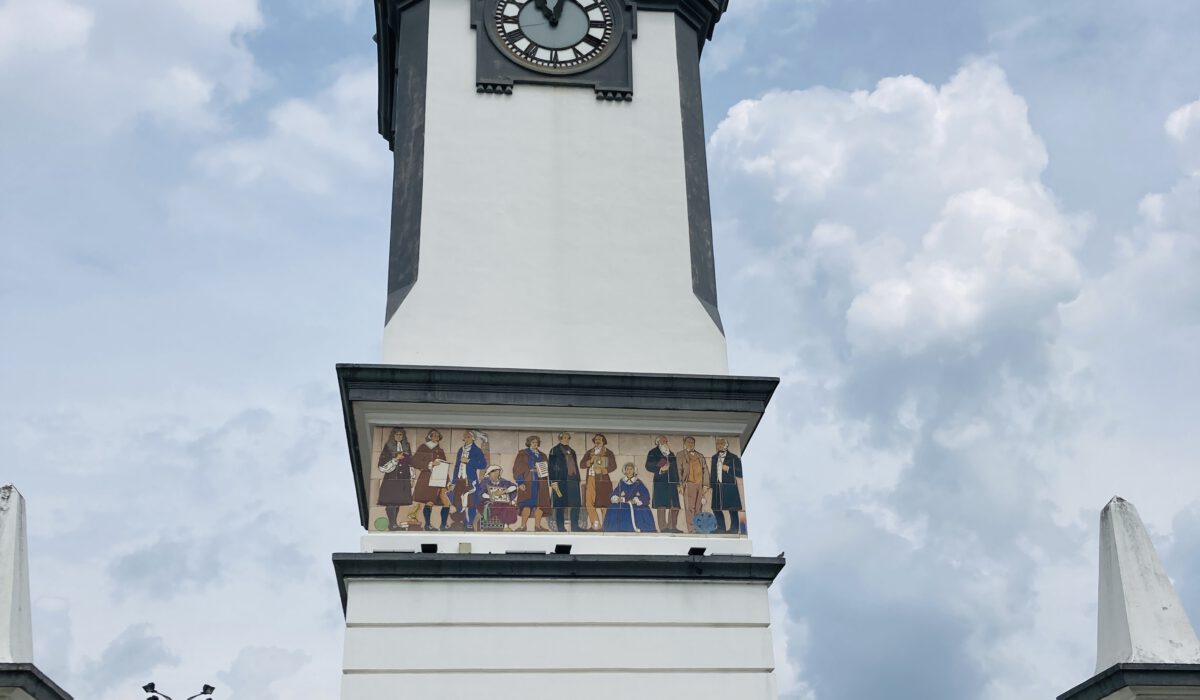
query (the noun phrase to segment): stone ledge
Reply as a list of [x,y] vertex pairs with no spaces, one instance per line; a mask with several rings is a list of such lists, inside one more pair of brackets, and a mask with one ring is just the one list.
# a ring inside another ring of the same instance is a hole
[[[1114,665],[1074,688],[1058,696],[1057,700],[1102,700],[1124,689],[1131,691],[1122,697],[1131,699],[1141,697],[1147,690],[1155,697],[1164,696],[1186,698],[1192,697],[1200,698],[1200,664],[1170,664],[1125,663]],[[1195,690],[1194,694],[1186,693],[1190,689]]]
[[73,697],[57,685],[33,664],[29,663],[0,663],[0,689],[15,689],[20,690],[35,700],[73,700]]
[[784,557],[708,556],[568,555],[546,554],[428,554],[381,552],[377,553],[334,553],[333,560],[344,612],[347,604],[347,579],[363,578],[519,579],[622,580],[667,580],[675,582],[741,582],[768,585],[774,581],[786,563]]

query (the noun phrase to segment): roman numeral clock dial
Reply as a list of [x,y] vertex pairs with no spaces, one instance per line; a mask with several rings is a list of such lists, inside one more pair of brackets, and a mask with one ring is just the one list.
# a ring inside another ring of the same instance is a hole
[[541,73],[555,75],[578,73],[589,69],[604,61],[619,42],[620,16],[610,0],[497,0],[490,27],[492,39],[506,56],[520,65]]

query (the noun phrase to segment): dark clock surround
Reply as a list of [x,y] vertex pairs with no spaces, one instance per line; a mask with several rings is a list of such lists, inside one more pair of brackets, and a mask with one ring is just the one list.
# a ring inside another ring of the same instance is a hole
[[[388,282],[385,322],[389,321],[417,281],[424,163],[425,106],[429,33],[429,0],[375,0],[378,63],[378,128],[394,153],[394,168]],[[724,330],[718,311],[699,64],[701,52],[728,4],[728,0],[641,0],[627,3],[633,18],[626,24],[626,32],[635,33],[637,11],[673,12],[676,17],[677,55],[684,150],[693,291],[718,328]],[[494,51],[499,51],[478,27],[477,34]],[[622,43],[632,47],[632,36]],[[504,56],[498,58],[516,67]],[[484,0],[472,0],[478,6]]]
[[589,69],[568,75],[556,75],[538,71],[517,63],[493,41],[489,28],[499,0],[472,0],[473,6],[471,27],[476,31],[476,91],[483,93],[512,94],[515,83],[592,87],[598,99],[613,101],[629,101],[633,98],[632,43],[637,35],[636,4],[625,0],[616,0],[610,3],[618,21],[618,30],[613,39],[615,45],[610,55]]

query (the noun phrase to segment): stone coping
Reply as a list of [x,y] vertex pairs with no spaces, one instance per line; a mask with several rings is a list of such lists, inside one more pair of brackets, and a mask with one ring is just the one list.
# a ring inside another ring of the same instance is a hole
[[1195,688],[1200,694],[1200,664],[1124,663],[1113,665],[1085,682],[1058,696],[1056,700],[1100,700],[1122,689],[1131,687],[1176,688]]
[[760,557],[719,555],[703,556],[531,554],[482,554],[377,552],[373,553],[334,553],[333,560],[344,612],[347,604],[347,582],[351,579],[510,579],[633,580],[654,580],[679,582],[706,581],[754,583],[770,585],[786,564],[784,557]]
[[21,690],[35,700],[74,700],[72,696],[57,685],[32,663],[0,663],[0,688]]

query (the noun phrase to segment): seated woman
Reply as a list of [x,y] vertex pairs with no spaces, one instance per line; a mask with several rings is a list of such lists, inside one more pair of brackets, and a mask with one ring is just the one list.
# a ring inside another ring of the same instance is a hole
[[487,469],[485,478],[479,481],[476,491],[475,500],[479,505],[481,516],[479,523],[481,529],[508,530],[518,519],[516,500],[517,485],[512,482],[501,478],[501,467],[492,465]]
[[604,532],[622,532],[651,533],[656,532],[655,522],[650,507],[650,494],[645,484],[636,475],[636,466],[631,462],[625,464],[623,470],[624,477],[614,487],[611,499],[611,505],[605,515],[603,526]]

